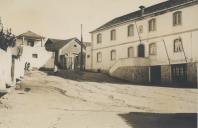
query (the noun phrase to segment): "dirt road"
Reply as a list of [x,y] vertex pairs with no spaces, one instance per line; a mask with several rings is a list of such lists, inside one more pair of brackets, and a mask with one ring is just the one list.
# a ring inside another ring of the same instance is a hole
[[198,93],[196,89],[182,88],[160,87],[133,85],[112,78],[102,74],[77,72],[79,73],[71,72],[61,72],[56,74],[59,76],[54,76],[55,74],[51,73],[46,73],[38,71],[33,71],[25,76],[24,80],[21,84],[21,89],[12,91],[7,95],[0,99],[0,128],[196,128],[197,112],[197,99]]

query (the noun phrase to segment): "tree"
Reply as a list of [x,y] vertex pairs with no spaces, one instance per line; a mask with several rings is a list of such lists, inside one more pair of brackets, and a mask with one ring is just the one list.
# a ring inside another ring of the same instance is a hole
[[0,19],[0,48],[6,51],[7,51],[7,48],[10,47],[14,47],[16,42],[16,37],[13,33],[12,35],[11,29],[4,31],[3,27],[3,23],[2,25],[1,21]]

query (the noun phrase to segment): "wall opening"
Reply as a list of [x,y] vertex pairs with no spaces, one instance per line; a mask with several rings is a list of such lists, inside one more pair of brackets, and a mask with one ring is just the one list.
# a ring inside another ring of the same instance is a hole
[[187,82],[187,64],[174,64],[176,65],[171,65],[172,77],[172,81],[178,83],[182,83]]
[[160,83],[161,81],[161,66],[151,66],[150,69],[150,74],[151,82],[154,83]]
[[138,57],[145,57],[145,46],[142,44],[141,43],[138,47]]

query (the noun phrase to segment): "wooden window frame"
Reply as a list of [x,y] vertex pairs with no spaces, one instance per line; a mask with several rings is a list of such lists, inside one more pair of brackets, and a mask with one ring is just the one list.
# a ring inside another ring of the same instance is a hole
[[[157,55],[157,44],[155,43],[150,43],[149,46],[149,55],[152,55],[153,56]],[[153,53],[151,49],[151,47],[155,47],[155,52]]]
[[[134,47],[128,47],[128,58],[133,58],[134,56]],[[131,48],[132,50],[133,55],[131,57],[130,50]]]
[[127,29],[128,27],[128,32],[127,33],[128,37],[134,36],[134,26],[135,25],[132,24],[128,25]]
[[176,11],[178,12],[174,12],[173,15],[173,26],[183,25],[182,24],[182,12],[180,11]]
[[103,43],[102,42],[102,34],[100,33],[98,34],[97,35],[97,44]]
[[32,53],[32,58],[38,59],[36,58],[38,58],[38,54],[34,53],[33,55]]
[[148,28],[149,32],[152,32],[157,30],[157,28],[156,19],[154,17],[152,20],[151,18],[148,22]]
[[114,28],[112,31],[111,29],[110,36],[111,41],[116,40],[116,30]]
[[[111,56],[111,61],[116,60],[117,56],[116,58],[116,50],[111,50],[110,54],[111,54],[110,58]],[[115,55],[115,57],[113,57],[113,52]]]
[[[183,52],[183,45],[182,47],[183,43],[182,45],[182,39],[180,38],[176,38],[178,39],[174,39],[173,44],[173,49],[174,53],[178,53]],[[180,45],[180,50],[178,49],[176,49],[176,43],[179,43],[176,41],[179,41],[181,46]]]

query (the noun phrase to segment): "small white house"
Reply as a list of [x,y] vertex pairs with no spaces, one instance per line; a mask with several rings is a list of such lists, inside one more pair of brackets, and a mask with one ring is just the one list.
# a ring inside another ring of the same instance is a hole
[[[54,64],[59,67],[57,68],[64,69],[69,69],[73,70],[74,69],[78,69],[80,68],[81,60],[81,41],[80,41],[76,38],[72,38],[70,39],[63,40],[57,39],[48,39],[45,45],[46,49],[54,54],[53,55]],[[85,68],[85,45],[82,45],[82,49],[83,55],[82,54],[83,60],[82,67]]]
[[21,70],[24,69],[25,65],[25,63],[30,63],[30,68],[33,69],[38,69],[45,65],[48,60],[51,59],[52,55],[50,52],[46,51],[46,50],[44,46],[44,37],[41,36],[33,32],[29,31],[26,32],[17,36],[16,47],[21,47],[21,51],[20,62],[19,62],[22,68]]

